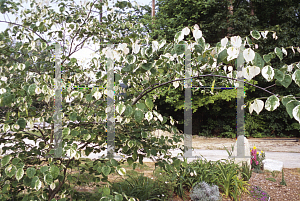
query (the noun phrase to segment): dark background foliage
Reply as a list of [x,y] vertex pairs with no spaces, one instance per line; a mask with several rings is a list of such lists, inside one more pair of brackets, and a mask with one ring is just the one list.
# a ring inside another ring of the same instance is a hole
[[[275,31],[278,39],[274,40],[271,32],[268,33],[268,39],[262,38],[255,42],[260,47],[256,51],[262,55],[274,52],[274,47],[285,47],[289,53],[281,62],[277,57],[271,60],[270,65],[274,68],[278,69],[282,67],[284,63],[289,64],[300,60],[299,53],[296,51],[294,55],[291,49],[286,48],[291,46],[295,47],[300,46],[300,21],[299,16],[300,2],[291,0],[242,0],[236,1],[212,0],[208,1],[190,0],[186,1],[176,0],[156,0],[156,10],[154,23],[152,23],[151,16],[151,9],[148,5],[142,8],[147,12],[140,21],[145,24],[145,26],[153,40],[165,39],[169,42],[173,41],[175,33],[187,26],[191,27],[198,23],[207,43],[214,45],[226,36],[240,35],[241,37],[250,36],[250,31],[255,30],[262,31]],[[235,137],[236,129],[236,101],[233,90],[214,90],[219,92],[215,95],[207,94],[202,94],[198,91],[193,92],[192,102],[193,104],[193,135],[203,135],[229,137]],[[282,105],[273,112],[266,111],[264,108],[258,116],[254,111],[251,115],[247,107],[245,111],[245,122],[246,136],[258,137],[271,136],[282,136],[300,137],[300,128],[299,124],[295,119],[291,119],[285,110],[285,107]],[[159,111],[163,114],[172,116],[179,121],[177,125],[178,129],[184,130],[183,126],[184,114],[183,110],[184,102],[184,89],[164,86],[160,98],[155,101]],[[294,94],[296,97],[300,97],[300,91],[298,86],[293,81],[288,89],[278,84],[274,85],[274,81],[269,83],[260,75],[252,79],[257,81],[257,85],[264,88],[273,85],[272,87],[268,88],[271,92],[282,95]],[[257,88],[250,87],[245,84],[246,88],[246,94],[245,103],[250,100],[260,97],[268,97],[271,95]],[[232,14],[229,10],[230,3],[232,3]]]

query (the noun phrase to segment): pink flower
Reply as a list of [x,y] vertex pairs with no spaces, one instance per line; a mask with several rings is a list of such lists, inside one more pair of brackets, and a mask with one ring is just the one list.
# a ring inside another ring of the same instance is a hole
[[252,164],[252,158],[250,161],[250,164]]
[[258,161],[256,161],[256,165],[258,165]]

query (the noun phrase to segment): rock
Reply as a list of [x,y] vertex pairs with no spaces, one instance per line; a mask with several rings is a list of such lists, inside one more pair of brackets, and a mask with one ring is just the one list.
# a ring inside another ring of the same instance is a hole
[[283,166],[283,162],[281,161],[274,160],[270,159],[266,159],[262,161],[263,165],[263,169],[266,170],[268,170],[272,172],[273,171],[282,171]]

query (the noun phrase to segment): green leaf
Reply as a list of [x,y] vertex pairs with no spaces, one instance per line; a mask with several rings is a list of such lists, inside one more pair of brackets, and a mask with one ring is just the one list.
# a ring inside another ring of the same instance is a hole
[[8,155],[4,156],[1,160],[1,166],[3,167],[7,165],[10,161],[11,159],[11,155]]
[[292,78],[296,84],[300,87],[300,70],[297,69],[294,73],[293,72]]
[[20,178],[21,180],[24,174],[24,172],[23,168],[19,168],[16,173],[16,175],[15,175],[17,180],[20,181]]
[[270,54],[265,54],[267,55],[263,55],[263,58],[267,64],[268,63],[271,61],[272,57],[272,55]]
[[125,175],[126,175],[126,171],[125,168],[118,168],[117,166],[117,173],[122,176]]
[[200,45],[194,45],[195,51],[201,54],[202,54],[205,49],[203,49],[205,48]]
[[106,187],[102,189],[103,191],[103,196],[111,195],[110,194],[110,189],[107,187]]
[[[33,180],[34,182],[35,180],[34,187],[37,191],[40,190],[41,186],[42,186],[42,182],[37,178],[39,177],[34,177]],[[36,178],[38,179],[35,179]]]
[[5,184],[2,189],[2,193],[4,193],[5,194],[9,192],[10,188],[9,184]]
[[201,38],[197,39],[198,44],[204,49],[205,49],[205,40],[202,36]]
[[127,62],[130,64],[134,64],[136,60],[136,56],[134,55],[129,55],[129,53],[126,57]]
[[37,84],[31,84],[28,88],[27,92],[28,92],[29,95],[34,95],[35,94],[35,90],[37,86],[35,85]]
[[133,64],[126,64],[124,68],[121,69],[121,72],[124,72],[122,71],[127,72],[132,72],[133,70],[133,66],[134,68]]
[[119,83],[119,80],[121,80],[121,76],[119,74],[115,74],[115,83]]
[[58,177],[59,173],[59,168],[57,166],[53,165],[54,166],[51,166],[49,171],[51,174],[54,180],[55,179]]
[[255,52],[255,57],[253,61],[252,59],[252,64],[255,66],[257,66],[261,68],[262,69],[264,67],[265,63],[261,56],[260,55],[260,54]]
[[257,40],[261,38],[261,36],[259,32],[255,30],[256,31],[251,31],[250,33],[253,38]]
[[154,106],[154,105],[153,101],[149,98],[146,98],[145,103],[149,110],[152,110]]
[[108,176],[110,174],[111,170],[112,169],[108,166],[104,166],[103,168],[102,166],[102,172],[104,176]]
[[53,178],[51,174],[45,174],[44,176],[44,180],[45,184],[49,185],[52,184],[53,180]]
[[156,149],[152,148],[151,151],[151,155],[156,156],[157,152]]
[[265,179],[271,181],[275,182],[277,181],[273,178],[267,178]]
[[280,101],[279,98],[278,98],[274,95],[273,95],[269,97],[265,103],[265,109],[269,111],[273,111],[280,105]]
[[127,161],[130,166],[134,161],[132,157],[128,157],[130,158],[127,158]]
[[294,96],[290,95],[286,96],[285,95],[282,99],[282,102],[285,107],[286,105],[286,104],[292,100],[296,100]]
[[274,77],[276,77],[274,78],[281,82],[282,81],[284,80],[284,74],[282,73],[283,72],[277,69],[274,69],[275,73]]
[[148,71],[149,70],[153,67],[153,63],[151,62],[146,62],[148,63],[143,63],[141,66],[142,68]]
[[118,194],[114,196],[115,201],[123,201],[123,196],[119,194]]
[[71,113],[69,119],[74,122],[77,120],[77,114],[75,113]]
[[85,98],[86,98],[87,102],[91,102],[93,99],[93,95],[91,94],[87,94]]
[[124,115],[128,117],[132,115],[131,114],[133,113],[133,110],[131,106],[130,105],[126,105],[126,109],[125,110]]
[[69,28],[74,29],[74,24],[69,24]]
[[185,52],[185,45],[183,44],[175,44],[175,53],[178,55],[184,54]]
[[227,49],[224,49],[223,51],[218,54],[217,63],[218,64],[222,62],[223,60],[227,58],[228,54],[227,53]]
[[15,175],[17,171],[16,167],[13,165],[12,164],[8,165],[5,169],[5,172],[7,176],[11,178],[11,177]]
[[122,103],[118,103],[117,107],[116,105],[116,110],[118,114],[122,115],[123,113],[126,109],[125,105]]
[[287,87],[291,84],[292,80],[291,76],[287,74],[284,76],[284,80],[279,82],[286,88],[289,88]]
[[146,111],[146,105],[143,103],[137,103],[136,105],[138,109],[143,110],[141,111]]
[[281,49],[277,47],[274,49],[275,54],[279,57],[280,60],[284,59],[283,58],[283,54]]
[[293,100],[289,101],[286,105],[286,110],[291,118],[293,118],[293,109],[300,104],[300,102],[295,100]]
[[144,117],[144,115],[142,111],[138,110],[136,110],[134,114],[134,117],[136,121],[140,123],[143,119]]
[[24,129],[26,126],[26,122],[24,118],[21,118],[17,120],[17,123],[20,127],[20,129]]
[[29,167],[28,169],[27,167],[26,174],[29,178],[33,178],[34,174],[35,176],[36,170],[36,169],[32,167]]
[[112,165],[116,167],[117,166],[119,165],[117,161],[115,159],[111,159],[110,161]]
[[15,158],[12,160],[12,164],[16,166],[21,160],[20,158]]
[[252,45],[253,43],[251,39],[247,36],[246,39],[249,45]]
[[62,135],[65,136],[69,135],[70,133],[70,129],[66,127],[65,127],[62,132]]
[[293,115],[295,119],[299,122],[299,124],[297,124],[299,127],[300,122],[300,105],[296,106],[293,110]]
[[75,137],[79,135],[79,131],[75,130],[72,130],[71,133],[72,136]]
[[40,168],[40,172],[44,174],[44,173],[48,171],[48,166],[44,166]]

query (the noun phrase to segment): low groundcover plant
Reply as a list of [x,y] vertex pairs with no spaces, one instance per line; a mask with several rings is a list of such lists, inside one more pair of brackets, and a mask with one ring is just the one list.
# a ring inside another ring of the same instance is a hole
[[250,190],[250,194],[251,196],[252,197],[257,200],[264,201],[268,201],[270,200],[270,196],[258,186],[252,186]]
[[192,201],[217,201],[221,200],[219,192],[219,190],[218,186],[215,185],[211,186],[205,182],[199,182],[201,183],[197,183],[192,190],[192,191],[190,195]]

